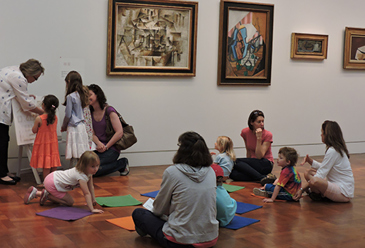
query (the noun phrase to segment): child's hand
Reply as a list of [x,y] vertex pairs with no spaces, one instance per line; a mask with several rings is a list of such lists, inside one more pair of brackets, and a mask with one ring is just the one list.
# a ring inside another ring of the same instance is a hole
[[301,198],[303,191],[302,193],[302,189],[299,189],[294,195],[292,198],[296,201],[297,201]]
[[264,201],[262,202],[269,203],[273,203],[274,201],[270,198],[266,198],[262,200]]
[[94,209],[93,208],[92,213],[100,213],[100,214],[104,212],[103,210],[98,209]]

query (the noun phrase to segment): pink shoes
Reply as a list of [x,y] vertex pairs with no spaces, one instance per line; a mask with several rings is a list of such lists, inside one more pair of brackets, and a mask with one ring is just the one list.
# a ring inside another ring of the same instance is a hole
[[39,202],[42,207],[46,201],[47,201],[49,193],[46,189],[43,189],[40,197],[40,201]]
[[34,187],[32,186],[28,188],[27,192],[24,197],[24,202],[25,204],[29,204],[30,201],[36,197],[37,189]]

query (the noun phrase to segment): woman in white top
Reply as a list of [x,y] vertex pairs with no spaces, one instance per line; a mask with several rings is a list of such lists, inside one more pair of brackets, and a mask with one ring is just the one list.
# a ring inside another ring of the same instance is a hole
[[337,122],[327,120],[322,124],[321,135],[322,141],[326,146],[326,152],[322,164],[314,160],[307,155],[306,156],[301,164],[302,165],[308,162],[312,167],[305,172],[305,181],[303,181],[303,188],[300,189],[293,198],[299,199],[304,191],[307,191],[312,200],[322,200],[326,198],[335,202],[349,202],[354,196],[354,179],[349,159],[349,154],[342,133],[341,129]]
[[9,136],[9,127],[12,122],[12,99],[16,99],[19,103],[23,111],[29,111],[38,114],[43,114],[43,109],[36,107],[31,96],[28,92],[28,84],[35,82],[44,73],[44,69],[39,61],[34,59],[30,59],[19,66],[11,66],[0,69],[0,184],[15,185],[21,178],[9,174],[8,167],[8,145],[10,137]]

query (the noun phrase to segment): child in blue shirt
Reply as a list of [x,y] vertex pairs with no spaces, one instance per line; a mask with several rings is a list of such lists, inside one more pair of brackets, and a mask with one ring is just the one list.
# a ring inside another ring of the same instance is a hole
[[233,143],[231,139],[229,137],[225,136],[219,136],[216,141],[215,144],[215,149],[219,151],[219,153],[214,160],[214,163],[219,165],[223,170],[224,173],[223,180],[224,181],[228,179],[234,165],[234,162],[236,159],[235,153],[233,149]]
[[217,217],[218,222],[219,220],[219,225],[221,226],[225,226],[229,224],[232,220],[235,215],[237,208],[237,204],[235,200],[231,198],[226,189],[222,186],[223,182],[223,177],[224,173],[222,168],[220,166],[216,164],[212,164],[211,168],[215,171],[217,180],[217,187],[216,191],[217,195],[216,197]]

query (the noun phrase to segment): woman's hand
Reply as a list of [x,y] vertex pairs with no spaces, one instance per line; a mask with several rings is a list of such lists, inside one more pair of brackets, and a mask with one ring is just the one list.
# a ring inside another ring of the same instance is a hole
[[96,144],[96,150],[101,153],[105,152],[106,150],[106,148],[104,144],[100,142],[99,142],[97,143]]
[[273,203],[274,201],[270,198],[266,198],[262,200],[264,201],[262,202],[269,203]]
[[302,193],[302,189],[300,189],[293,195],[292,199],[293,197],[293,200],[297,201],[301,198],[303,191]]
[[310,164],[311,166],[313,162],[313,159],[310,158],[308,154],[303,158],[302,164],[301,162],[300,166],[301,164],[303,166],[306,162]]
[[100,214],[104,212],[103,210],[98,209],[94,209],[93,208],[92,213],[100,213]]
[[260,128],[258,128],[255,130],[256,138],[260,140],[261,140],[262,136],[262,131],[264,131]]

